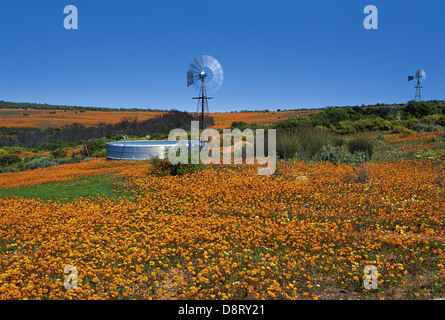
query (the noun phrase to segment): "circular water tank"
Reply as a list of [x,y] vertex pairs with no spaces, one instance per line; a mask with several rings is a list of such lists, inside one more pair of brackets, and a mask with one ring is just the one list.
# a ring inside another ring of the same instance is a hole
[[[173,146],[178,145],[179,142],[175,141],[121,141],[119,142],[110,142],[106,144],[106,155],[107,159],[114,160],[144,160],[151,159],[157,157],[161,159],[165,159],[165,154],[168,149]],[[190,150],[192,144],[199,144],[199,142],[187,141],[187,144]]]

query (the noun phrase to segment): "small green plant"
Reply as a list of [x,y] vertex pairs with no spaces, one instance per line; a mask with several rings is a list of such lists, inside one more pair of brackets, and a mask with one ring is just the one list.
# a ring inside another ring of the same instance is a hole
[[335,147],[328,145],[322,147],[320,151],[311,159],[318,162],[328,161],[336,164],[343,163],[358,163],[363,161],[367,158],[363,152],[357,152],[353,154],[349,152],[342,147],[341,146]]
[[104,149],[98,150],[92,153],[92,157],[105,157],[106,155],[106,148],[102,148]]
[[21,160],[18,156],[14,155],[3,155],[5,156],[0,156],[0,165],[5,166],[11,165],[13,164],[20,163],[21,161]]
[[375,144],[371,141],[370,141],[363,139],[352,139],[350,140],[349,140],[347,144],[348,144],[349,151],[353,154],[360,152],[364,153],[366,155],[366,159],[369,160],[371,159],[374,152]]
[[439,125],[435,124],[431,124],[417,123],[411,129],[417,132],[425,132],[442,131],[443,129],[443,127]]
[[370,173],[369,163],[364,162],[366,161],[361,161],[361,162],[350,165],[353,170],[355,174],[355,180],[359,182],[364,183],[370,180],[371,178],[371,171]]
[[50,153],[50,156],[54,159],[58,159],[63,158],[67,156],[66,151],[62,150],[64,149],[58,149],[60,150],[55,150]]
[[44,158],[38,158],[30,161],[29,164],[29,169],[43,168],[46,167],[52,166],[55,164],[51,159],[47,157],[42,157]]
[[281,159],[291,159],[295,157],[295,156],[301,149],[302,148],[300,139],[291,133],[287,132],[284,132],[278,136],[277,147],[277,152]]
[[206,168],[206,166],[200,162],[199,164],[191,164],[191,154],[189,151],[188,156],[188,164],[182,164],[180,163],[176,164],[172,164],[168,159],[166,154],[165,158],[155,157],[149,160],[149,162],[151,165],[151,173],[158,176],[165,176],[169,175],[178,176],[191,173],[202,170]]
[[386,137],[387,136],[383,134],[379,134],[376,138],[376,140],[381,141],[385,139]]

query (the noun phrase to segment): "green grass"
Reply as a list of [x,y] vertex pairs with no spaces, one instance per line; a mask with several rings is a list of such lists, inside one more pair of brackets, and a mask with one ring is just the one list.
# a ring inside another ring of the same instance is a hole
[[0,189],[0,198],[14,196],[33,199],[41,199],[45,201],[51,200],[65,203],[70,202],[81,197],[91,197],[95,199],[104,198],[103,197],[117,199],[123,196],[129,198],[135,194],[118,183],[124,180],[111,175],[101,175],[99,176],[93,176],[65,182],[58,182],[7,189]]

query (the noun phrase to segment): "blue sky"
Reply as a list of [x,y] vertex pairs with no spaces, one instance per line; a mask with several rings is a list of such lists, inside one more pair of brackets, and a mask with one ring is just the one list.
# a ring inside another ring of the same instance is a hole
[[[0,5],[0,30],[2,48],[0,52],[0,100],[83,106],[154,108],[196,111],[195,90],[186,86],[186,71],[194,57],[205,54],[215,57],[221,64],[224,71],[224,83],[209,104],[210,111],[219,112],[246,109],[285,109],[384,103],[401,103],[414,99],[414,82],[407,82],[407,75],[414,75],[419,68],[425,69],[427,76],[423,91],[424,100],[445,99],[445,25],[443,18],[445,11],[445,1],[441,0],[340,0],[336,1],[318,0],[305,1],[287,0],[264,1],[260,0],[115,0],[111,1],[99,0],[4,0]],[[66,30],[63,26],[64,15],[63,10],[66,5],[74,5],[78,8],[79,30]],[[367,30],[363,27],[364,7],[371,4],[378,8],[378,30]]]

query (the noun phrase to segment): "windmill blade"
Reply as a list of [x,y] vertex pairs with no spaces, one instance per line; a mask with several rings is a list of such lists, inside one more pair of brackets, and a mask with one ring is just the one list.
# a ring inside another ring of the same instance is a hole
[[196,57],[190,65],[190,71],[197,75],[202,71],[204,67],[198,60]]
[[188,87],[194,83],[194,77],[192,72],[191,71],[187,71],[187,87]]
[[417,71],[416,76],[417,77],[423,79],[421,80],[426,80],[426,74],[424,70],[422,69],[421,69]]

